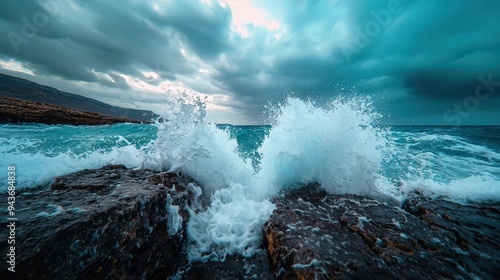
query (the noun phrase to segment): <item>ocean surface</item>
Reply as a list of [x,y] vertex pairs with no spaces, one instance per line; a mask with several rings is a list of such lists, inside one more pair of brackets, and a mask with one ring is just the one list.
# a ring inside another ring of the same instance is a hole
[[383,126],[378,124],[379,115],[364,100],[335,101],[327,105],[318,106],[312,103],[290,98],[286,103],[274,109],[268,126],[241,126],[204,124],[205,107],[195,102],[182,104],[163,116],[166,120],[149,125],[123,124],[100,126],[78,126],[31,124],[16,125],[12,124],[0,125],[0,170],[1,192],[7,191],[7,166],[16,165],[17,189],[26,191],[37,186],[47,186],[55,177],[88,168],[98,168],[110,164],[122,164],[131,168],[146,168],[188,174],[200,183],[204,194],[211,197],[211,208],[192,216],[188,223],[188,234],[193,241],[188,253],[192,260],[223,260],[227,254],[253,255],[259,243],[260,229],[274,209],[271,198],[287,188],[299,187],[306,183],[319,182],[328,192],[359,194],[387,201],[402,202],[408,192],[419,189],[426,195],[463,203],[500,200],[500,127],[461,127]]

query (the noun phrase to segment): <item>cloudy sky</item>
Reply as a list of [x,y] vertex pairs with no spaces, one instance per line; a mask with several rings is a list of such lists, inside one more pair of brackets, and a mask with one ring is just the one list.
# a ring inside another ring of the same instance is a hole
[[166,93],[186,90],[208,96],[210,120],[224,123],[248,124],[265,122],[263,108],[270,102],[279,102],[289,94],[324,102],[339,96],[347,97],[353,95],[370,96],[377,111],[384,115],[383,121],[390,124],[434,124],[453,125],[476,124],[500,124],[500,0],[276,0],[141,0],[109,1],[83,0],[37,1],[0,1],[0,71],[116,105],[158,110],[164,101]]

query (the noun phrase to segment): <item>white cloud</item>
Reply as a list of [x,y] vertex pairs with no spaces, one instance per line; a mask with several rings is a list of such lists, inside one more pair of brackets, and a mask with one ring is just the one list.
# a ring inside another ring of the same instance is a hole
[[0,67],[5,69],[7,70],[19,72],[27,74],[32,75],[34,74],[32,70],[26,67],[25,64],[15,61],[17,60],[11,59],[1,59],[0,57]]
[[281,37],[280,33],[284,31],[282,28],[282,24],[276,19],[272,18],[269,12],[266,11],[256,5],[250,0],[218,0],[223,6],[227,6],[231,9],[232,15],[232,22],[234,25],[237,32],[241,34],[244,38],[248,38],[251,34],[250,33],[249,26],[262,27],[270,31],[275,31],[278,33],[274,36]]

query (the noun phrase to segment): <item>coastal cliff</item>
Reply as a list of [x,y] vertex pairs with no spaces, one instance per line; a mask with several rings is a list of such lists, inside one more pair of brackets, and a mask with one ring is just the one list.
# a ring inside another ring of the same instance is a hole
[[141,123],[136,120],[123,118],[106,116],[95,113],[72,110],[59,106],[22,100],[13,98],[0,97],[0,123],[34,123],[57,124],[84,125],[100,125],[122,123],[126,122],[133,123]]
[[83,112],[94,113],[101,116],[133,120],[137,122],[149,122],[154,118],[159,117],[151,111],[125,108],[110,105],[88,97],[67,92],[61,91],[55,88],[40,84],[24,79],[0,73],[0,97],[18,99],[30,102],[63,107],[68,110]]

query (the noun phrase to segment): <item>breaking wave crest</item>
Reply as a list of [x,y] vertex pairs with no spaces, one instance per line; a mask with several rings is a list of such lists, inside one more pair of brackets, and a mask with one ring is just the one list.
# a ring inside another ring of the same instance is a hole
[[203,121],[205,114],[203,101],[177,100],[180,104],[165,117],[166,121],[157,123],[158,135],[155,145],[156,154],[148,162],[155,168],[167,169],[171,172],[183,172],[203,185],[205,194],[210,196],[211,206],[205,211],[193,215],[188,223],[188,233],[193,242],[188,254],[192,260],[223,260],[227,254],[238,253],[251,256],[259,246],[262,227],[275,208],[269,199],[277,195],[284,189],[310,183],[319,182],[328,192],[342,194],[359,194],[378,197],[383,193],[377,188],[384,150],[388,147],[386,131],[373,125],[380,116],[372,110],[368,101],[364,99],[336,100],[321,108],[310,102],[290,97],[285,103],[273,109],[273,125],[258,151],[260,158],[256,166],[239,155],[237,141],[229,133]]

